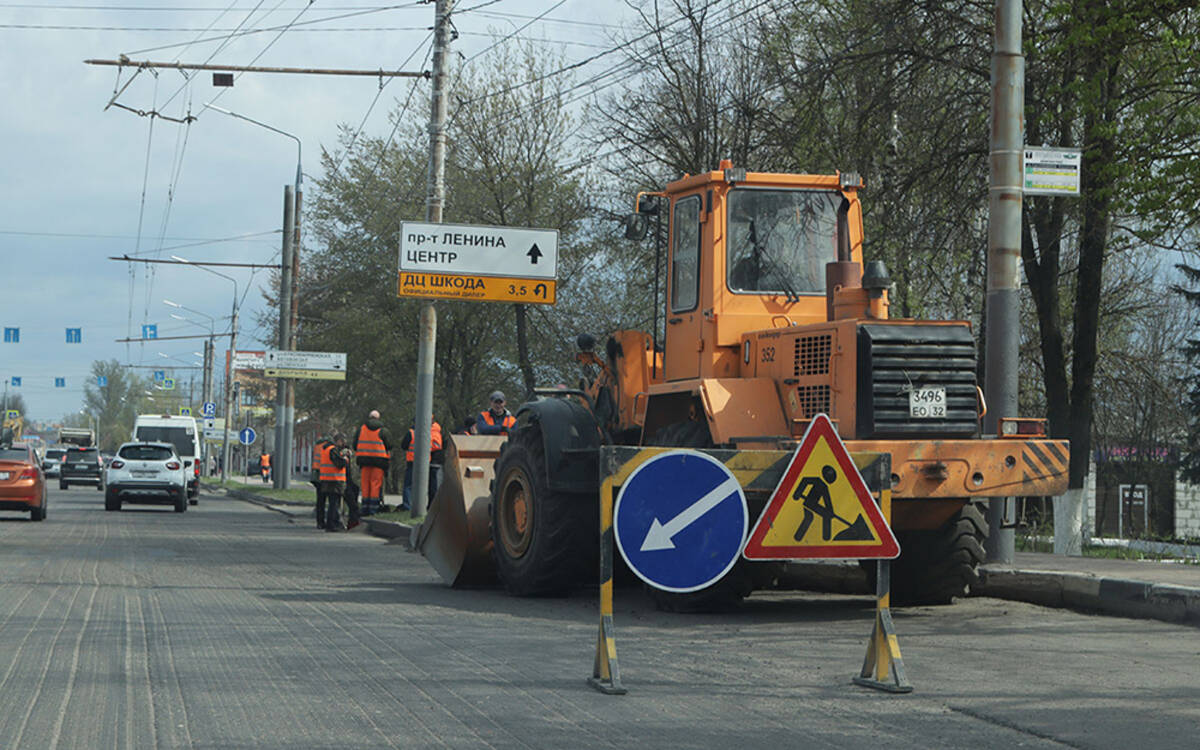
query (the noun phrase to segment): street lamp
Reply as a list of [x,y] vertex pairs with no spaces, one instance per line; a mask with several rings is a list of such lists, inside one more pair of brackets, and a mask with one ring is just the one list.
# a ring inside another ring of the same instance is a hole
[[[202,389],[202,399],[204,403],[212,402],[212,379],[213,359],[215,348],[214,339],[215,335],[214,330],[216,318],[206,313],[167,299],[163,299],[163,303],[171,307],[187,311],[208,318],[209,339],[205,343],[204,354],[200,355],[204,360],[203,364]],[[201,441],[201,461],[207,476],[209,465],[208,443],[206,439]],[[171,313],[172,318],[203,328],[202,324],[182,315]]]
[[[302,194],[302,144],[300,138],[293,134],[241,114],[205,102],[204,107],[250,123],[294,140],[297,145],[297,158],[294,194],[294,211],[289,213],[290,204],[285,187],[285,206],[280,303],[279,349],[295,349],[295,331],[297,320],[298,274]],[[293,464],[291,454],[294,424],[294,390],[291,381],[279,377],[276,387],[276,463],[285,469],[276,473],[275,488],[288,489],[290,480],[290,468]]]
[[228,437],[229,427],[232,421],[230,417],[232,409],[232,392],[230,386],[234,368],[233,359],[236,353],[238,326],[238,287],[236,279],[227,275],[195,263],[176,255],[171,255],[172,259],[192,266],[228,280],[233,284],[233,294],[231,318],[231,329],[230,360],[225,385],[225,429],[222,439],[222,457],[221,478],[223,483],[226,479],[229,460],[229,448]]

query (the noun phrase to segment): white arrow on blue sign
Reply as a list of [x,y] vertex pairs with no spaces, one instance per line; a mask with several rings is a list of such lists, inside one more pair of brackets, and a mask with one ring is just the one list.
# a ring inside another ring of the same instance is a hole
[[201,413],[202,417],[207,418],[211,418],[215,417],[216,411],[216,406],[215,402],[204,402],[202,406]]
[[250,445],[254,443],[256,439],[256,433],[251,427],[247,427],[238,432],[238,436],[239,442],[244,445]]
[[693,450],[673,450],[658,455],[637,467],[621,488],[614,510],[614,528],[618,549],[630,568],[639,578],[658,589],[679,593],[698,591],[720,580],[738,561],[748,528],[748,511],[742,487],[726,466],[711,456]]

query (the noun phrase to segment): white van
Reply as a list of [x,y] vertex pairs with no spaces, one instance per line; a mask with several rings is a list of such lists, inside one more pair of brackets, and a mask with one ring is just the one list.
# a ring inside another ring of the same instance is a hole
[[200,438],[195,418],[188,416],[145,414],[136,417],[132,436],[134,441],[168,443],[174,446],[177,453],[184,463],[184,471],[187,478],[187,494],[191,505],[197,504],[200,469],[199,463],[200,447],[199,442]]

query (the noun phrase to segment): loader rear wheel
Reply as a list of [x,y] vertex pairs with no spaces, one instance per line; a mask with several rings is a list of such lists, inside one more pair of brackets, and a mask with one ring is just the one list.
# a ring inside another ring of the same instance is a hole
[[513,431],[496,464],[496,477],[492,493],[490,512],[493,552],[499,576],[509,594],[520,596],[561,595],[596,573],[597,515],[594,498],[549,489],[541,430],[535,423]]
[[[982,507],[968,503],[943,526],[934,530],[896,532],[902,551],[900,558],[892,562],[891,599],[896,606],[950,604],[955,597],[966,596],[979,581],[978,565],[984,562],[986,554],[983,546],[988,534],[988,526]],[[872,591],[875,585],[875,565],[866,566]]]
[[[680,613],[706,613],[728,611],[737,608],[745,597],[749,595],[755,586],[753,566],[740,559],[723,578],[707,588],[692,593],[675,593],[660,590],[647,584],[645,588],[648,595],[659,610]],[[714,447],[706,422],[688,420],[663,427],[650,440],[650,445],[688,448],[703,448]]]

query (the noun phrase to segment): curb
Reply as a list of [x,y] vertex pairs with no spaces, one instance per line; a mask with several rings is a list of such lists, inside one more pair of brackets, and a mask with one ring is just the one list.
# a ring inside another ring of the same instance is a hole
[[1032,603],[1045,606],[1149,619],[1200,626],[1200,588],[1067,572],[1032,570],[1003,567],[986,567],[981,569],[981,582],[972,592],[972,596],[984,596]]
[[307,504],[294,504],[241,490],[224,488],[226,496],[254,504],[282,514],[291,518],[300,518],[313,517],[314,507]]
[[365,517],[362,521],[368,533],[374,536],[390,540],[397,541],[406,545],[410,545],[414,527],[392,521]]

